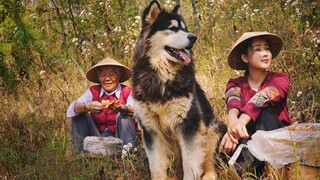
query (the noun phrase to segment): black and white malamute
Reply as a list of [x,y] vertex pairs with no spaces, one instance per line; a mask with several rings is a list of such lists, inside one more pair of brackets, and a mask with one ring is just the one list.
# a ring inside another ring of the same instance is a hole
[[165,12],[157,1],[152,1],[144,11],[142,19],[142,30],[134,58],[133,75],[132,80],[133,92],[133,96],[135,100],[135,112],[143,129],[144,143],[149,162],[152,179],[157,180],[167,179],[167,170],[172,161],[178,179],[217,179],[214,163],[214,154],[219,137],[217,127],[218,122],[213,113],[210,105],[198,83],[195,78],[194,64],[191,55],[191,49],[196,41],[197,37],[188,31],[187,27],[181,15],[180,7],[176,6],[171,12]]

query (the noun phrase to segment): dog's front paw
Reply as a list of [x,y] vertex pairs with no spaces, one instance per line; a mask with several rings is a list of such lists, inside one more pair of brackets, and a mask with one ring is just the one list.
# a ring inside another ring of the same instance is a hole
[[217,178],[217,174],[213,172],[206,172],[203,177],[202,180],[216,180]]

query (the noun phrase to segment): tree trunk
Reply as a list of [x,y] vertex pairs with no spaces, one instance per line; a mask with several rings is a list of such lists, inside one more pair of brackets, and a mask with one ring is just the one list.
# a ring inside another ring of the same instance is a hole
[[194,23],[197,28],[199,28],[199,24],[197,19],[197,15],[196,8],[194,0],[192,0],[193,13],[194,17]]

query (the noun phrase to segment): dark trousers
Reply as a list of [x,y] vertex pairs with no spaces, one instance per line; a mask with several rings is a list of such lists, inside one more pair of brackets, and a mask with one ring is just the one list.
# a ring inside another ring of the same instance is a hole
[[131,143],[134,147],[135,145],[135,140],[136,130],[133,117],[129,116],[123,116],[119,113],[117,116],[116,123],[116,133],[108,129],[102,130],[104,131],[99,131],[93,120],[90,115],[91,114],[85,113],[83,113],[77,116],[73,117],[72,116],[72,121],[71,126],[72,134],[75,147],[75,152],[76,154],[83,151],[83,141],[85,137],[90,136],[107,137],[111,136],[116,137],[122,139],[123,143],[126,144]]
[[[283,124],[273,110],[269,107],[266,108],[262,109],[262,110],[259,116],[253,124],[252,120],[247,126],[246,125],[249,136],[249,138],[247,139],[241,139],[239,145],[242,144],[247,144],[248,140],[251,140],[251,136],[258,130],[262,130],[267,131],[274,130],[285,126]],[[244,168],[245,169],[249,166],[256,166],[258,175],[261,175],[263,172],[264,162],[262,162],[256,159],[250,152],[247,148],[243,148],[236,162],[240,166],[236,167],[238,166],[234,167],[238,170],[240,170],[240,168]],[[227,155],[231,156],[230,157],[232,156],[234,152],[231,153]]]

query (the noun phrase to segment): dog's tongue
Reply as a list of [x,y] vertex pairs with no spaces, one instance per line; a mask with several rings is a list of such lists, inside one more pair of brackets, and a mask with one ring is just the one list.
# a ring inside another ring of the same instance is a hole
[[178,51],[180,55],[184,60],[187,64],[189,64],[191,60],[190,55],[184,51],[182,50],[178,50]]

